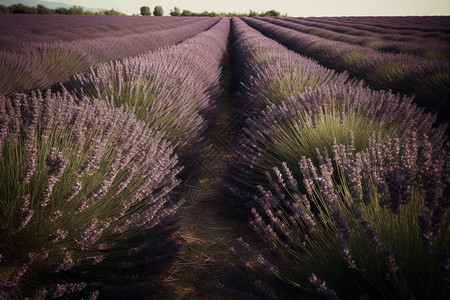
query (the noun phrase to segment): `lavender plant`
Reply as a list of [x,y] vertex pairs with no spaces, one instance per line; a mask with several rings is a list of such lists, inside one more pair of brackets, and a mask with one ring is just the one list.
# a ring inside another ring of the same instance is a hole
[[[280,280],[295,289],[292,294],[284,295],[282,291],[277,291],[286,298],[311,295],[332,299],[346,298],[421,299],[446,299],[450,295],[449,274],[449,259],[450,241],[448,233],[450,227],[449,208],[450,159],[449,144],[436,143],[427,135],[413,133],[403,142],[396,138],[385,141],[375,134],[369,138],[367,148],[362,151],[356,151],[354,142],[346,146],[334,142],[331,153],[317,150],[318,167],[313,165],[311,158],[303,156],[299,162],[301,176],[297,177],[284,162],[282,170],[275,166],[268,178],[271,188],[261,188],[253,214],[252,225],[274,253],[273,259],[258,257],[259,264],[251,264],[259,272]],[[301,181],[307,189],[303,194],[298,188]]]
[[105,295],[121,286],[128,291],[132,287],[137,288],[140,279],[152,272],[170,245],[170,227],[165,228],[179,206],[170,192],[180,183],[176,177],[180,170],[172,147],[144,122],[136,121],[131,113],[118,109],[109,109],[104,101],[80,99],[66,92],[54,95],[49,91],[44,94],[37,92],[30,95],[18,94],[13,98],[0,98],[0,263],[0,298],[17,299],[32,297],[38,299],[74,296],[89,296],[94,300],[99,293]]
[[[229,174],[230,181],[233,185],[228,191],[228,199],[238,207],[244,205],[248,212],[252,197],[257,191],[256,187],[261,184],[267,188],[266,172],[275,167],[281,168],[284,161],[294,173],[296,177],[300,175],[296,167],[302,156],[312,158],[316,156],[316,148],[322,149],[327,148],[329,152],[335,138],[338,143],[346,144],[353,143],[357,151],[361,151],[367,147],[367,139],[374,132],[386,140],[397,136],[402,142],[406,140],[410,133],[427,134],[434,141],[440,143],[444,139],[445,125],[441,125],[436,128],[431,127],[437,117],[430,114],[425,114],[422,109],[411,103],[411,98],[404,98],[385,91],[375,91],[365,88],[359,82],[351,85],[327,85],[302,94],[296,98],[291,98],[279,105],[272,105],[258,116],[248,120],[234,148],[237,155],[230,167]],[[349,129],[353,132],[352,137],[348,135]]]

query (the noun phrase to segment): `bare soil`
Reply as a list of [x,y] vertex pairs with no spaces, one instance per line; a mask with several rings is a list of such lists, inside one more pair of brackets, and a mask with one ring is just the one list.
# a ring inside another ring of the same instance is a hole
[[172,263],[160,273],[155,284],[150,287],[157,292],[151,299],[231,299],[231,297],[221,291],[217,287],[222,278],[226,275],[226,268],[240,262],[230,253],[228,249],[237,245],[237,239],[240,237],[256,246],[259,242],[247,223],[236,219],[228,213],[227,203],[220,197],[220,189],[224,182],[224,178],[229,162],[233,156],[231,147],[235,131],[233,124],[231,74],[231,65],[229,56],[224,63],[223,77],[224,90],[223,99],[219,105],[216,120],[210,127],[207,133],[208,138],[212,141],[212,147],[200,160],[190,178],[183,182],[182,195],[186,202],[179,211],[177,224],[179,228],[174,234],[174,240],[180,247],[176,254]]

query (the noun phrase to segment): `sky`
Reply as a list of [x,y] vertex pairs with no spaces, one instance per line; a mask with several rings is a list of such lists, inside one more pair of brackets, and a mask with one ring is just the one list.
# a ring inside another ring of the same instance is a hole
[[282,13],[286,13],[290,16],[306,17],[309,16],[395,16],[418,15],[450,15],[450,0],[222,0],[220,1],[208,0],[96,0],[44,0],[50,2],[56,2],[73,4],[87,7],[109,9],[113,8],[127,14],[140,13],[140,6],[148,6],[152,9],[157,5],[163,6],[165,16],[176,6],[182,10],[185,9],[195,12],[201,12],[205,10],[219,12],[248,12],[250,9],[259,12],[273,9]]

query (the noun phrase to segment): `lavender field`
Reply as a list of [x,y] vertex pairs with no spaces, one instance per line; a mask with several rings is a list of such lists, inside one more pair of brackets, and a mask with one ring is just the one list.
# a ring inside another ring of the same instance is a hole
[[448,139],[450,115],[450,17],[232,17],[175,17],[17,15],[0,16],[0,299],[435,299],[450,299],[450,144]]

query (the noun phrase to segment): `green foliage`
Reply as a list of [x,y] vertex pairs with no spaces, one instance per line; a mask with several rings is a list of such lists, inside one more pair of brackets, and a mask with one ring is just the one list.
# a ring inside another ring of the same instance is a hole
[[38,6],[37,4],[37,13],[40,14],[50,14],[54,13],[54,11],[48,8],[43,5],[39,4]]
[[0,14],[3,13],[10,13],[10,11],[8,7],[2,4],[0,4]]
[[9,9],[11,13],[26,14],[37,14],[37,10],[35,7],[31,7],[18,3],[20,4],[16,4],[9,6]]
[[205,10],[205,11],[199,13],[184,9],[180,15],[180,11],[178,7],[175,7],[173,11],[171,11],[170,15],[173,16],[198,16],[221,17],[258,17],[256,16],[264,17],[287,16],[287,14],[285,14],[281,15],[281,13],[274,10],[258,13],[255,11],[250,10],[249,13],[245,13],[231,12],[227,13],[223,12],[210,12]]
[[99,10],[98,12],[86,11],[80,6],[75,6],[75,5],[70,8],[60,7],[61,8],[52,9],[40,4],[35,7],[31,7],[21,4],[17,4],[7,7],[3,5],[0,5],[0,13],[9,13],[32,14],[52,14],[75,15],[125,15],[124,13],[117,11],[113,9],[107,10]]
[[155,6],[153,13],[154,16],[163,16],[164,12],[162,7],[160,6]]
[[270,10],[265,12],[261,15],[264,17],[278,17],[282,14],[279,12],[274,10]]
[[125,14],[112,8],[113,9],[107,10],[100,10],[99,13],[96,14],[101,15],[125,15]]
[[142,6],[141,8],[140,6],[140,14],[143,16],[151,16],[151,14],[150,7],[146,6]]
[[178,7],[174,7],[174,9],[170,11],[170,16],[181,16],[181,13],[179,8]]
[[193,16],[193,13],[191,11],[187,10],[183,10],[181,14],[181,16]]
[[84,12],[82,7],[78,6],[71,6],[73,7],[69,8],[68,13],[70,15],[83,15]]

